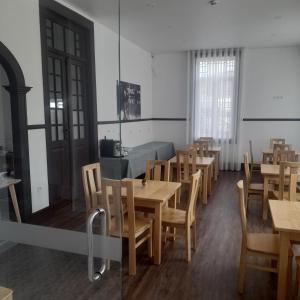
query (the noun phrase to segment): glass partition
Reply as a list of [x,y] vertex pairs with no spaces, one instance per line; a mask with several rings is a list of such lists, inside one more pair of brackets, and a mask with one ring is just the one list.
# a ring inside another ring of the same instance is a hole
[[[88,1],[76,0],[55,1],[51,0],[29,1],[5,0],[0,3],[0,20],[11,25],[11,20],[18,19],[17,24],[0,28],[0,215],[0,286],[13,290],[13,299],[82,299],[121,298],[122,256],[122,228],[123,212],[121,200],[121,188],[119,176],[112,176],[112,166],[117,172],[121,167],[121,160],[116,153],[120,147],[120,127],[117,110],[118,97],[117,88],[120,78],[119,69],[119,0]],[[105,179],[115,179],[113,183]]]

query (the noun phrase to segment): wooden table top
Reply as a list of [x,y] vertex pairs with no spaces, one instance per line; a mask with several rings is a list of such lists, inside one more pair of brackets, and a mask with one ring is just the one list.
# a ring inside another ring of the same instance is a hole
[[[261,173],[263,176],[266,175],[270,175],[279,176],[280,171],[280,167],[279,165],[267,164],[261,164]],[[288,167],[285,171],[285,175],[288,176],[290,175],[290,172]],[[299,176],[300,174],[300,169],[299,171]]]
[[11,292],[13,291],[7,288],[1,287],[0,288],[0,299],[8,299],[8,297],[12,295],[13,292]]
[[208,151],[215,152],[221,152],[221,146],[211,146],[213,147],[209,147],[208,150]]
[[0,177],[0,189],[5,188],[6,188],[11,185],[14,184],[16,184],[22,181],[19,179],[15,179],[11,177]]
[[[263,150],[263,154],[267,154],[272,155],[273,154],[273,150],[274,149],[271,148]],[[296,155],[300,155],[300,152],[296,151],[295,153]]]
[[270,209],[273,222],[275,230],[280,231],[285,231],[289,232],[300,233],[300,202],[290,201],[273,200],[269,200]]
[[[196,165],[199,166],[208,166],[212,164],[214,162],[215,158],[213,157],[201,157],[197,156],[196,159]],[[176,165],[177,161],[176,160],[176,156],[175,156],[169,160],[170,164],[175,165]],[[190,163],[192,162],[190,158]]]
[[[156,202],[164,202],[169,200],[181,186],[181,183],[176,182],[156,181],[151,180],[147,180],[146,185],[142,185],[142,179],[136,179],[126,178],[122,181],[133,181],[134,185],[134,196],[135,200],[148,200]],[[125,189],[122,189],[122,196],[126,198],[126,193]],[[100,195],[102,194],[100,190],[97,194]],[[109,189],[107,193],[110,193]]]

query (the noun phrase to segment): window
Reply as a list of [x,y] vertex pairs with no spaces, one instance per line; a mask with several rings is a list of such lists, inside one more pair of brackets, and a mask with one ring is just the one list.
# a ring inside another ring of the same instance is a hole
[[194,129],[195,139],[204,136],[212,136],[214,139],[232,141],[236,136],[237,102],[238,69],[237,50],[232,49],[227,51],[225,50],[200,51],[197,56],[196,61],[195,88],[195,120]]

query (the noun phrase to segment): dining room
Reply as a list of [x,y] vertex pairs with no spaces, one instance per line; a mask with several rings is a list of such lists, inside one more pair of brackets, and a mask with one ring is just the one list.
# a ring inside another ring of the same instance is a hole
[[265,299],[291,300],[300,299],[300,40],[300,5],[297,1],[257,0],[184,1],[90,0],[0,0],[0,300],[63,299]]

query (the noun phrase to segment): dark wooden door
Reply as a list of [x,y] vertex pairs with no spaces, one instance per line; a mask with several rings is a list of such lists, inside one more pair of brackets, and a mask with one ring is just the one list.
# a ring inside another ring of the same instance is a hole
[[90,161],[90,147],[91,143],[88,118],[89,116],[89,103],[87,100],[87,76],[85,64],[73,59],[68,59],[68,74],[70,75],[68,79],[68,90],[70,91],[69,98],[70,141],[72,161],[72,185],[73,203],[77,206],[81,207],[80,199],[83,199],[83,194],[81,172],[81,167],[89,163]]
[[66,70],[65,58],[59,55],[49,54],[48,57],[48,83],[49,93],[47,107],[48,113],[47,128],[48,144],[47,142],[48,164],[48,173],[50,204],[54,205],[62,199],[72,199],[71,188],[71,178],[70,170],[71,166],[70,161],[71,154],[70,141],[68,103],[67,74]]
[[43,60],[46,64],[46,75],[44,65],[44,88],[47,92],[45,94],[45,108],[47,137],[48,171],[50,205],[54,206],[63,200],[72,200],[76,207],[83,207],[84,202],[81,175],[81,167],[86,164],[94,162],[96,158],[94,149],[98,138],[90,133],[96,131],[91,127],[96,126],[93,116],[94,104],[91,95],[91,79],[88,70],[90,65],[87,32],[77,24],[71,22],[50,11],[46,11],[41,14],[42,30]]

